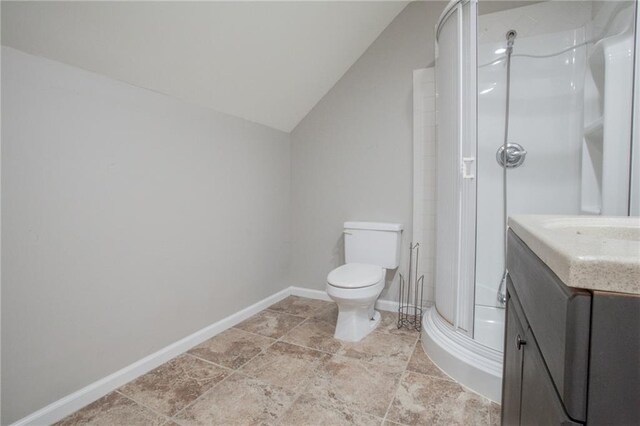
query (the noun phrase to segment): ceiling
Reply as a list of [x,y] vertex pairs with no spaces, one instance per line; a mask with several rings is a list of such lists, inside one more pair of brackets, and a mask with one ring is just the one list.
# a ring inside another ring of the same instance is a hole
[[407,1],[325,2],[1,2],[1,28],[2,44],[33,54],[49,58],[265,125],[290,132],[327,92],[406,5]]

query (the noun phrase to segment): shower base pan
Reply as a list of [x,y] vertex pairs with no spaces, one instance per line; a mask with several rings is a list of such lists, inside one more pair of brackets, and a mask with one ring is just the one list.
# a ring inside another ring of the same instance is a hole
[[502,352],[486,346],[454,330],[452,326],[439,315],[434,307],[429,307],[423,316],[422,333],[421,340],[424,351],[439,368],[462,385],[483,396],[499,404],[501,400],[502,376]]

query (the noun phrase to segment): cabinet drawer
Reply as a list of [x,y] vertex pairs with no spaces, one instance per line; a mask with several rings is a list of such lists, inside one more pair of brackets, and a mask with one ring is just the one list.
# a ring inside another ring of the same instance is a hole
[[563,284],[558,278],[513,232],[509,231],[507,265],[514,289],[532,333],[535,337],[541,354],[548,369],[556,389],[570,417],[580,421],[586,421],[587,382],[591,296],[589,292],[570,288]]

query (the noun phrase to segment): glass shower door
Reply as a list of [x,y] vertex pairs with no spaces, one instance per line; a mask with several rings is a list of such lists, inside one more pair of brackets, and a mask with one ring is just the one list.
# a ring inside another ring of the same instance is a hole
[[[503,204],[506,200],[508,215],[525,214],[556,214],[569,215],[606,213],[608,205],[610,214],[627,214],[631,117],[631,90],[624,93],[615,88],[632,87],[632,59],[625,66],[622,56],[614,68],[618,71],[617,86],[607,90],[598,80],[603,81],[597,56],[606,37],[615,37],[615,48],[633,35],[632,27],[633,5],[629,2],[547,2],[479,16],[478,75],[478,172],[477,195],[476,292],[474,322],[474,339],[486,345],[502,351],[504,311],[497,295],[504,268],[504,243]],[[497,154],[504,141],[506,103],[505,34],[512,29],[517,31],[512,58],[508,142],[521,145],[527,153],[522,165],[507,170],[507,198],[503,198],[503,170]],[[614,100],[619,112],[607,116],[605,99]],[[607,190],[607,178],[615,181],[615,191]],[[605,127],[619,135],[607,137]]]
[[437,39],[436,79],[437,149],[436,245],[438,249],[436,260],[436,288],[435,295],[437,312],[457,330],[469,336],[473,336],[474,276],[475,206],[475,174],[476,104],[475,99],[476,49],[476,1],[462,1],[447,10],[436,35]]

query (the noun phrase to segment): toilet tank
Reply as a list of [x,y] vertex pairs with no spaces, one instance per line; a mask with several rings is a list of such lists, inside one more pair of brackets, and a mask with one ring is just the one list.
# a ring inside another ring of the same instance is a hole
[[402,225],[395,223],[359,222],[344,222],[345,259],[346,263],[362,263],[376,265],[380,266],[386,269],[396,269],[399,265]]

